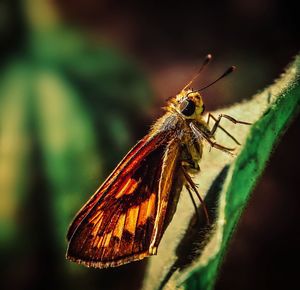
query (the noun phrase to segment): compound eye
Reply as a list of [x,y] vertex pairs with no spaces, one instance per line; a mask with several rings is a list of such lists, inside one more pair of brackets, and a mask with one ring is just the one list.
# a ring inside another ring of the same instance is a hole
[[190,116],[194,114],[196,107],[195,103],[191,100],[184,100],[180,105],[180,110],[182,114],[186,116]]

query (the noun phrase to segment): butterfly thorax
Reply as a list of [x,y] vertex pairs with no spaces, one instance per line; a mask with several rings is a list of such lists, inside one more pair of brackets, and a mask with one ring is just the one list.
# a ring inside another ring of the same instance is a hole
[[177,116],[179,122],[181,127],[179,131],[181,132],[180,141],[182,149],[181,152],[181,161],[183,166],[189,171],[199,171],[199,166],[198,164],[202,156],[202,151],[203,146],[202,141],[199,137],[194,134],[190,126],[192,122],[200,131],[206,132],[210,131],[206,123],[203,118],[204,108],[202,97],[199,92],[195,92],[190,89],[184,89],[173,98],[169,100],[167,109]]
[[184,168],[191,172],[199,171],[199,166],[198,164],[202,156],[202,147],[203,149],[202,139],[195,135],[190,126],[192,122],[200,131],[205,133],[209,131],[209,129],[203,117],[204,107],[202,97],[198,92],[194,92],[190,89],[184,89],[177,95],[169,99],[165,108],[166,114],[156,122],[152,129],[152,132],[166,131],[167,132],[173,132],[173,138],[176,138],[180,144],[180,155],[179,160]]
[[199,162],[201,159],[203,151],[203,144],[202,140],[196,137],[193,133],[187,123],[185,127],[185,130],[182,131],[186,133],[181,136],[181,148],[180,161],[182,165],[185,169],[191,173],[194,173],[200,171]]

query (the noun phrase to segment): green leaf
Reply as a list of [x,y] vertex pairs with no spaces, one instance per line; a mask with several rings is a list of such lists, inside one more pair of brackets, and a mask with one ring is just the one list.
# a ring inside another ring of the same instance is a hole
[[[267,162],[272,151],[289,124],[300,110],[300,56],[298,56],[281,77],[272,85],[248,101],[214,112],[215,116],[221,113],[227,114],[239,120],[251,122],[253,126],[235,125],[225,120],[223,126],[238,139],[242,146],[236,149],[236,157],[231,157],[217,150],[206,147],[204,151],[204,156],[200,163],[201,171],[194,179],[203,195],[207,192],[206,199],[209,209],[214,209],[215,219],[212,228],[208,229],[205,225],[201,227],[195,222],[194,211],[188,195],[184,190],[181,194],[180,201],[173,221],[167,230],[159,248],[158,256],[150,259],[143,289],[202,289],[209,290],[214,288],[219,269],[229,244],[230,238],[246,205],[251,193]],[[219,144],[231,145],[229,138],[222,131],[218,131],[216,138]]]
[[28,172],[25,168],[28,166],[30,150],[30,142],[28,134],[28,101],[30,97],[28,91],[30,75],[30,71],[25,64],[20,62],[12,64],[1,81],[0,88],[0,181],[0,194],[1,198],[0,207],[0,247],[11,244],[15,239],[20,225],[18,219],[18,212],[17,208],[23,203],[25,194],[24,189],[27,185],[28,181]]

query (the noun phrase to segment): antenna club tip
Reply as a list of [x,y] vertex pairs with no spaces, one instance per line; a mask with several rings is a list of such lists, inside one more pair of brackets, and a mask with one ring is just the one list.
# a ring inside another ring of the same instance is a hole
[[230,69],[232,70],[230,71],[233,71],[237,69],[237,67],[233,65],[233,67],[232,65]]
[[210,60],[212,59],[212,54],[208,53],[210,54],[207,54],[206,58]]

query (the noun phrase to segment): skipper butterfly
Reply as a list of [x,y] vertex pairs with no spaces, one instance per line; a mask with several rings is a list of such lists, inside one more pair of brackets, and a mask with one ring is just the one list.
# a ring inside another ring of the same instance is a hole
[[[233,71],[235,67],[230,67],[224,74],[210,84],[198,90],[192,90],[190,86],[212,57],[208,55],[198,72],[179,94],[169,99],[165,108],[165,113],[152,127],[149,133],[135,145],[117,166],[112,173],[77,214],[70,227],[67,234],[68,243],[67,258],[72,261],[88,266],[100,268],[119,266],[132,261],[140,260],[151,255],[155,255],[161,239],[175,212],[180,192],[184,185],[188,191],[196,208],[192,193],[195,193],[203,205],[203,209],[207,219],[209,219],[206,207],[190,175],[194,172],[199,171],[199,162],[201,158],[204,142],[208,142],[212,147],[231,154],[234,148],[228,148],[215,142],[213,138],[218,127],[238,144],[237,140],[220,125],[221,118],[225,118],[234,123],[250,125],[250,123],[239,121],[228,115],[220,115],[217,119],[210,113],[206,122],[203,115],[205,109],[200,92],[216,82]],[[214,125],[210,129],[209,122],[210,118],[214,120]]]

